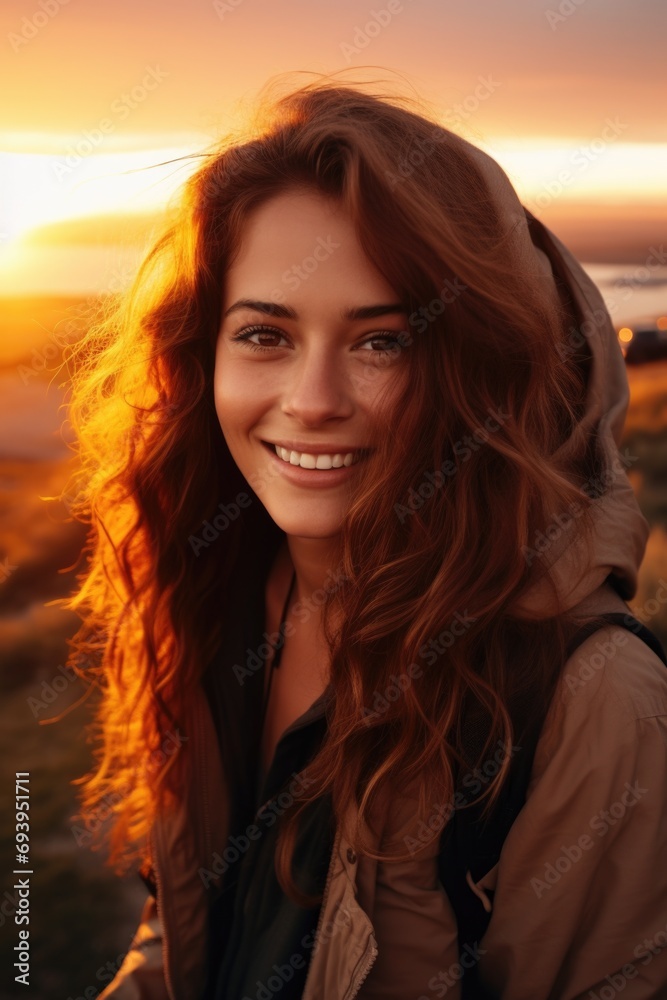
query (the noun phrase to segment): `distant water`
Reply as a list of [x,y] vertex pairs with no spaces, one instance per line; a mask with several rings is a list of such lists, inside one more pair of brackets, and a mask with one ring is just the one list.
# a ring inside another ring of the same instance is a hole
[[[128,284],[140,261],[142,253],[140,248],[124,245],[57,247],[53,246],[31,247],[22,251],[19,247],[9,258],[10,248],[5,246],[0,257],[0,295],[94,295],[102,292],[118,290]],[[657,261],[651,260],[646,267],[636,263],[620,264],[583,263],[583,267],[599,287],[615,322],[619,326],[633,321],[667,313],[667,266],[653,266]]]
[[604,264],[582,263],[583,267],[599,288],[616,326],[631,325],[637,321],[654,320],[660,315],[667,315],[667,266],[654,266],[655,260],[648,260],[648,264]]

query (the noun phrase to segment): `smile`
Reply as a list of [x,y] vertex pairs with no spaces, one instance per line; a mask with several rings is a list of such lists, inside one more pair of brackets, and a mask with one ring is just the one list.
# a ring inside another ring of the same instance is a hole
[[366,453],[365,449],[341,453],[319,454],[303,453],[287,449],[275,444],[268,445],[281,460],[287,464],[305,469],[316,470],[328,470],[351,466],[361,460]]

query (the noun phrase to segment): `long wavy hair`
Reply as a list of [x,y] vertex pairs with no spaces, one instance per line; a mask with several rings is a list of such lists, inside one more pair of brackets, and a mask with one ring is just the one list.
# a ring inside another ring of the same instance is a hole
[[[188,755],[181,750],[156,769],[156,755],[177,726],[185,726],[195,686],[223,641],[230,599],[251,547],[270,548],[281,533],[258,500],[242,510],[215,544],[195,553],[188,539],[243,489],[253,493],[230,456],[215,413],[213,375],[225,275],[239,249],[248,213],[281,192],[305,186],[336,200],[353,219],[363,250],[412,311],[406,357],[411,372],[389,429],[377,435],[377,450],[363,463],[340,532],[341,579],[321,607],[330,656],[332,694],[322,746],[308,765],[308,783],[281,818],[275,870],[283,890],[306,906],[313,901],[292,878],[292,859],[300,815],[310,802],[329,793],[337,818],[356,799],[360,823],[350,834],[358,850],[369,852],[360,821],[373,824],[381,795],[418,790],[420,817],[428,814],[428,802],[450,801],[464,756],[462,719],[473,707],[483,718],[487,737],[479,762],[500,742],[510,748],[550,706],[574,619],[553,595],[552,615],[538,620],[513,616],[510,609],[543,569],[524,555],[557,512],[579,505],[577,532],[590,536],[593,502],[580,487],[601,469],[594,443],[577,435],[590,356],[585,340],[578,353],[561,347],[581,317],[558,274],[559,304],[518,267],[492,195],[466,144],[412,98],[382,96],[326,78],[316,80],[270,101],[262,99],[252,123],[203,154],[129,288],[73,350],[69,417],[77,434],[79,460],[72,511],[90,525],[86,568],[68,604],[83,622],[72,643],[71,665],[101,691],[89,737],[96,745],[96,767],[79,781],[85,815],[111,804],[113,823],[103,835],[116,871],[150,861],[149,830],[159,812],[173,808],[187,779]],[[423,647],[465,612],[467,626],[443,655],[424,657]],[[484,424],[492,410],[508,415],[481,446],[462,454],[461,442]],[[483,793],[487,812],[496,800],[510,765],[510,753]],[[429,490],[423,483],[449,459],[457,470]],[[402,694],[373,714],[375,699],[399,683]],[[386,860],[407,856],[400,850],[372,855]],[[443,287],[457,290],[441,308]],[[558,449],[569,439],[567,466]]]

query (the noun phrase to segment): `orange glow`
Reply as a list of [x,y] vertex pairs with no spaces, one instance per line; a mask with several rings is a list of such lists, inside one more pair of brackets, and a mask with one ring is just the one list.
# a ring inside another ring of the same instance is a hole
[[633,337],[633,332],[629,327],[624,327],[619,330],[618,334],[619,340],[626,343],[630,341]]
[[[155,137],[147,138],[145,149],[129,148],[58,157],[46,151],[58,137],[41,135],[42,152],[0,152],[0,180],[3,190],[12,192],[2,222],[2,258],[25,235],[53,223],[115,214],[121,217],[161,210],[198,163],[187,155],[204,149],[207,137],[192,135],[189,145],[172,146],[166,133],[158,144]],[[503,166],[525,204],[540,215],[556,212],[583,215],[598,207],[608,215],[610,202],[615,203],[614,216],[619,217],[624,211],[634,217],[667,201],[667,144],[628,143],[619,139],[595,159],[594,170],[573,140],[520,139],[498,136],[491,141],[478,143]]]
[[658,329],[663,330],[667,330],[667,316],[660,316],[656,321],[656,325]]
[[195,143],[191,148],[169,147],[150,149],[147,142],[146,149],[94,155],[74,161],[70,165],[48,153],[0,153],[0,181],[3,189],[12,194],[3,218],[4,244],[12,243],[29,233],[51,223],[95,217],[102,214],[126,217],[162,208],[184,179],[197,166],[194,159],[172,164],[168,161],[198,149]]

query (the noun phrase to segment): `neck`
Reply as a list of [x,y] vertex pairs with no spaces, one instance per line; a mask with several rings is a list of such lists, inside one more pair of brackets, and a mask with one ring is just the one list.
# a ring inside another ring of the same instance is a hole
[[296,536],[286,536],[284,544],[296,576],[293,594],[296,601],[310,603],[319,608],[325,596],[320,591],[328,591],[334,588],[336,575],[335,562],[337,551],[336,538],[315,539]]

